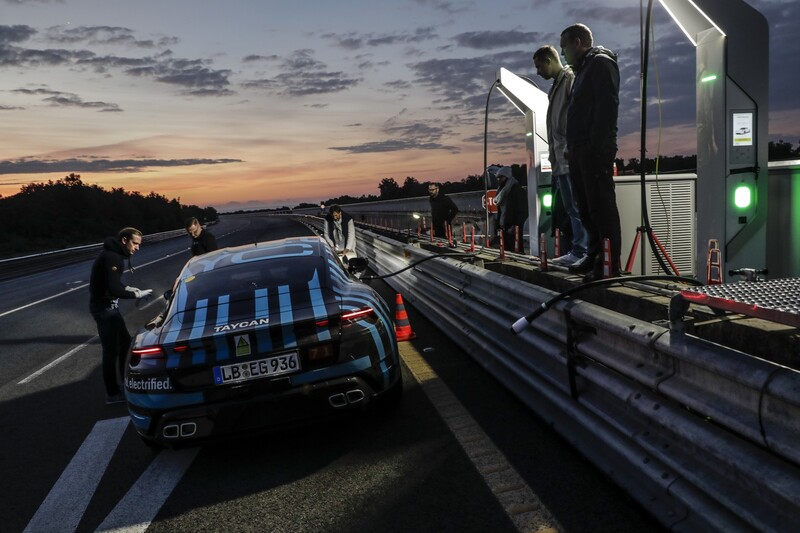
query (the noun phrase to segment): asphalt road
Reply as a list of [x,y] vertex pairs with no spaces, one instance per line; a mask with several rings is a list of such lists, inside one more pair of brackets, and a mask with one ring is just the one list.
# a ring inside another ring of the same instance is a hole
[[[178,451],[154,451],[143,445],[127,420],[126,407],[105,405],[95,324],[88,312],[88,277],[91,261],[0,283],[0,518],[2,531],[234,531],[506,532],[525,527],[566,531],[656,531],[660,528],[647,514],[449,341],[446,335],[405,304],[416,339],[403,343],[405,392],[399,408],[389,416],[367,415],[292,431],[256,436]],[[488,440],[480,446],[494,450],[531,496],[534,504],[509,505],[487,479],[487,466],[479,464],[484,453],[470,448],[443,410],[442,396],[414,377],[420,364],[428,366],[436,382],[449,391],[444,409],[461,408]],[[136,270],[123,275],[127,284],[164,293],[189,257],[187,237],[145,246],[132,258]],[[308,228],[281,217],[226,217],[210,229],[223,247],[311,232]],[[139,307],[124,301],[123,313],[132,333],[159,312],[164,300],[158,299]],[[374,285],[393,307],[395,293],[377,280]]]

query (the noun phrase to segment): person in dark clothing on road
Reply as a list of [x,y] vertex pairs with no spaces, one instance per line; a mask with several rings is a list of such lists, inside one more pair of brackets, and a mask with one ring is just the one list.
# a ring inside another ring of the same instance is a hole
[[613,176],[613,164],[617,150],[617,124],[619,101],[619,71],[616,54],[602,46],[593,46],[592,30],[582,24],[575,24],[562,31],[560,44],[563,56],[576,73],[567,111],[567,155],[580,216],[588,235],[587,253],[585,258],[574,263],[569,268],[570,272],[586,274],[585,281],[600,279],[603,275],[602,241],[607,237],[610,242],[611,276],[617,276],[620,272],[621,238],[620,219],[616,200]]
[[453,200],[441,192],[439,183],[430,183],[428,189],[430,197],[431,213],[433,233],[434,237],[440,237],[447,238],[447,227],[451,226],[454,219],[459,211]]
[[102,358],[103,376],[107,395],[106,404],[122,403],[125,398],[120,386],[124,361],[131,342],[131,338],[119,308],[119,299],[136,299],[149,297],[152,293],[152,289],[140,289],[122,284],[121,278],[124,268],[124,259],[128,257],[128,263],[130,268],[130,258],[140,247],[142,240],[142,234],[137,228],[127,227],[119,231],[117,237],[109,237],[104,243],[103,250],[93,263],[90,279],[90,311],[97,324],[98,332],[102,346]]
[[218,249],[218,245],[214,236],[211,232],[203,228],[196,217],[192,217],[186,220],[185,226],[187,233],[192,237],[191,252],[192,256],[195,256],[210,252]]

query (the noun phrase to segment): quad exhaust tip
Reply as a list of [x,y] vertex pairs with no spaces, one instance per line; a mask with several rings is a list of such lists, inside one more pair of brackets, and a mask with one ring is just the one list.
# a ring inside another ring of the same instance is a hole
[[330,396],[329,401],[330,405],[335,408],[342,408],[348,405],[356,404],[364,400],[365,394],[363,390],[359,389],[353,389],[343,393],[337,393]]
[[172,439],[190,437],[196,434],[197,430],[197,424],[193,422],[187,422],[179,424],[170,424],[164,427],[162,431],[163,437]]

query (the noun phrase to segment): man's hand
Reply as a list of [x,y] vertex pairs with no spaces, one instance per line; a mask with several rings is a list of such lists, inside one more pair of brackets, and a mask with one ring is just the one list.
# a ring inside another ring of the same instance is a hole
[[153,290],[151,289],[144,289],[144,290],[134,287],[126,286],[125,289],[126,291],[134,293],[135,298],[139,299],[148,297],[152,294]]

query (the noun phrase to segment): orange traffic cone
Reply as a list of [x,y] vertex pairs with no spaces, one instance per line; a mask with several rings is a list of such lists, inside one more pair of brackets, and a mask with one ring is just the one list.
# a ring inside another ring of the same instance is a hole
[[410,340],[416,337],[415,333],[412,331],[406,310],[405,310],[401,294],[397,292],[396,297],[396,305],[395,330],[397,341],[403,341]]

